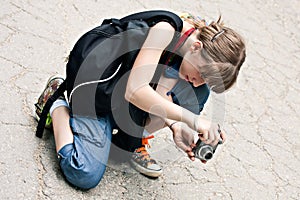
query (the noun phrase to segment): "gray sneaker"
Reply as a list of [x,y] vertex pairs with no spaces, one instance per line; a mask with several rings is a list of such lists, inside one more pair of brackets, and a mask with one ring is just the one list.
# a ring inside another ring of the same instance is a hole
[[145,147],[146,146],[143,146],[135,150],[130,160],[131,163],[134,169],[143,174],[150,177],[159,177],[162,173],[162,169],[157,163],[154,159],[150,158],[150,156]]

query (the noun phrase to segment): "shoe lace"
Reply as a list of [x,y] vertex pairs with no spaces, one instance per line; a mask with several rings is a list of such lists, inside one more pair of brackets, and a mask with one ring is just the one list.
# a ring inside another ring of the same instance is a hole
[[144,146],[148,146],[146,147],[151,148],[151,145],[149,143],[149,139],[155,138],[154,137],[154,135],[150,135],[147,137],[142,138],[142,145]]
[[142,145],[139,149],[138,147],[135,152],[139,154],[139,157],[141,160],[153,163],[156,162],[152,159],[151,159],[149,154],[146,149],[146,145],[149,149],[151,147],[149,143],[149,139],[151,139],[155,137],[152,135],[149,136],[144,138],[142,138]]
[[136,153],[138,154],[136,158],[137,159],[143,162],[145,165],[154,164],[156,163],[155,160],[152,159],[146,149],[145,146],[143,146],[141,147],[137,149],[136,148]]

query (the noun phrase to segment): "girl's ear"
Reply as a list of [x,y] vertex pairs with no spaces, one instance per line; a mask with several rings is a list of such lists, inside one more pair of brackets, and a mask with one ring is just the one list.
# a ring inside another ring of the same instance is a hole
[[203,47],[203,43],[200,41],[198,40],[196,41],[192,44],[191,49],[193,52],[196,51],[201,50]]

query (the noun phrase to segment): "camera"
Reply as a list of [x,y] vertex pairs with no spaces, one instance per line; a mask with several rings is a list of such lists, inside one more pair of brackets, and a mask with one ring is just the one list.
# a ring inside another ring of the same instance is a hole
[[202,141],[199,139],[196,144],[196,145],[192,150],[195,155],[195,157],[203,161],[207,161],[211,159],[212,159],[214,152],[215,154],[216,149],[219,144],[222,144],[222,140],[219,141],[217,145],[213,146],[206,144]]

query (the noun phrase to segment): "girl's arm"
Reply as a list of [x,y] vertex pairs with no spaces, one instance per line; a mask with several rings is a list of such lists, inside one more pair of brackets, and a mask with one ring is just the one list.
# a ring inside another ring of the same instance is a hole
[[136,106],[145,111],[160,117],[172,119],[178,121],[182,121],[186,123],[191,127],[194,127],[194,122],[196,115],[185,109],[177,105],[170,102],[164,98],[151,88],[149,85],[152,79],[156,69],[158,65],[159,60],[164,49],[169,45],[172,40],[174,33],[174,29],[169,23],[165,22],[160,22],[150,29],[149,33],[136,59],[130,74],[127,85],[126,89],[125,98]]

